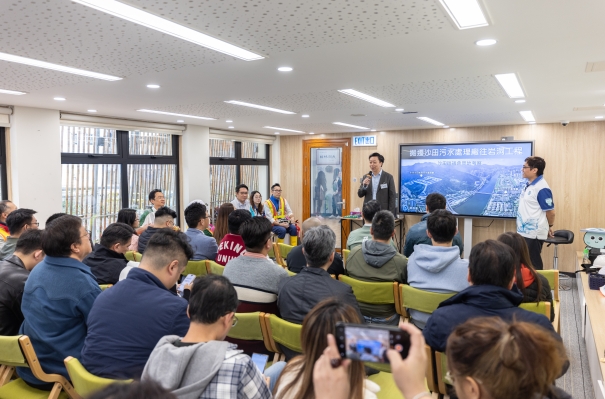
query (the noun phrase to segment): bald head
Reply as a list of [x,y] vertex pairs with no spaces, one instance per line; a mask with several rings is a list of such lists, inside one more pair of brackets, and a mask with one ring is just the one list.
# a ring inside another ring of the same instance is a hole
[[302,225],[301,232],[301,239],[303,235],[304,237],[304,233],[312,228],[320,226],[322,223],[319,218],[313,217],[312,217],[305,220]]

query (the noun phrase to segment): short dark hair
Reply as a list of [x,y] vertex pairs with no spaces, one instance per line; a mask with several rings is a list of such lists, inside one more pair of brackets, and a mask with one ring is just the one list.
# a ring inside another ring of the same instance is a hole
[[475,245],[472,249],[469,258],[469,274],[473,285],[492,285],[509,289],[509,285],[513,278],[515,271],[516,256],[511,247],[501,242],[490,239]]
[[152,266],[157,269],[160,269],[174,260],[178,260],[184,267],[193,256],[193,251],[188,241],[188,237],[184,233],[170,229],[160,229],[152,235],[145,249],[142,261],[149,259]]
[[165,207],[160,207],[155,213],[155,220],[162,218],[166,218],[167,220],[166,216],[170,216],[170,218],[174,219],[177,217],[177,213],[173,210],[168,207],[164,206]]
[[0,202],[0,214],[5,212],[8,208],[8,204],[13,202],[9,200],[3,200],[1,201]]
[[387,240],[391,238],[394,230],[395,230],[395,223],[393,214],[387,210],[376,212],[372,220],[372,224],[373,238],[381,240]]
[[239,192],[241,188],[246,188],[244,189],[249,190],[248,186],[244,184],[240,184],[236,186],[235,191],[236,193],[240,193]]
[[280,187],[281,189],[281,185],[279,183],[275,183],[271,186],[271,190],[272,192],[275,187]]
[[373,219],[376,213],[381,210],[381,207],[379,202],[375,200],[371,200],[366,203],[363,206],[362,210],[362,214],[364,219],[371,222]]
[[211,274],[205,276],[197,277],[193,284],[189,300],[189,315],[191,322],[206,324],[213,324],[222,317],[231,312],[235,312],[238,306],[238,298],[237,293],[233,285],[225,276]]
[[369,159],[373,157],[377,157],[380,163],[384,163],[384,156],[383,156],[377,152],[375,152],[371,154],[370,155],[368,159]]
[[42,234],[43,230],[35,229],[29,229],[22,234],[19,238],[16,244],[15,248],[15,252],[19,252],[25,255],[29,255],[35,251],[42,249]]
[[15,235],[20,233],[25,225],[32,223],[33,215],[37,213],[35,210],[25,208],[21,208],[14,211],[9,214],[6,220],[7,226],[11,235]]
[[430,212],[441,209],[446,209],[446,199],[442,194],[436,193],[431,193],[426,197],[425,201],[427,209]]
[[119,211],[118,214],[117,218],[117,222],[122,223],[124,223],[132,227],[137,218],[137,214],[136,210],[128,208],[124,208]]
[[187,207],[184,212],[186,222],[189,228],[193,228],[197,227],[201,220],[207,216],[206,211],[206,206],[200,203],[194,202]]
[[456,219],[450,211],[443,209],[438,209],[429,214],[427,221],[427,228],[436,243],[447,243],[452,241],[456,233]]
[[87,397],[89,399],[177,399],[175,395],[165,389],[158,383],[152,380],[148,379],[143,381],[136,381],[129,383],[113,383]]
[[537,171],[537,176],[539,176],[543,175],[544,170],[546,166],[545,160],[543,158],[535,156],[531,156],[526,158],[525,161],[530,168],[535,168],[539,171]]
[[47,226],[53,221],[60,217],[69,214],[60,212],[59,213],[55,213],[48,217],[45,223],[46,227]]
[[272,229],[272,223],[264,217],[251,217],[242,223],[239,231],[241,236],[248,251],[257,253],[261,252],[264,245],[270,238]]
[[129,225],[124,223],[117,223],[117,222],[109,225],[103,232],[100,240],[100,244],[104,247],[109,249],[117,243],[124,245],[130,240],[135,232],[133,228]]
[[71,254],[71,244],[80,244],[82,239],[81,234],[82,220],[78,217],[71,215],[64,215],[59,217],[46,226],[42,235],[42,248],[46,255],[53,257],[69,257]]
[[238,209],[229,214],[228,219],[228,229],[230,234],[240,235],[240,226],[246,221],[252,218],[251,214],[248,210]]
[[163,192],[159,189],[155,189],[151,191],[148,196],[149,201],[154,200],[155,200],[155,197],[156,193],[161,193]]

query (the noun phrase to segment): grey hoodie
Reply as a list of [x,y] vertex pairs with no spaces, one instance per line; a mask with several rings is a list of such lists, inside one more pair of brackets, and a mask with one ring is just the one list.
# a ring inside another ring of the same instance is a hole
[[376,241],[372,240],[367,240],[362,242],[361,249],[365,262],[369,265],[375,268],[380,268],[397,254],[397,250],[393,246]]
[[181,339],[177,336],[172,335],[161,338],[151,354],[142,374],[141,380],[153,380],[159,383],[166,389],[170,391],[180,399],[198,399],[220,369],[226,357],[227,350],[230,352],[227,357],[234,356],[243,352],[239,350],[232,350],[233,345],[224,341],[214,341],[181,347],[174,346],[174,342]]

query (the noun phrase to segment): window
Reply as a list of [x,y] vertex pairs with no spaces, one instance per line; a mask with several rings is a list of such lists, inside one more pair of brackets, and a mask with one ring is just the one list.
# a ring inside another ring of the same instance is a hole
[[5,128],[0,126],[0,198],[3,200],[8,199],[8,185],[6,161],[6,145]]
[[148,193],[155,188],[161,189],[166,197],[166,205],[178,212],[178,137],[167,133],[156,133],[140,131],[126,131],[98,128],[74,126],[61,126],[62,172],[62,203],[64,212],[81,217],[87,229],[92,231],[93,241],[98,241],[101,233],[108,225],[116,221],[119,210],[123,208],[132,208],[141,212],[149,206]]
[[268,198],[269,190],[269,145],[255,142],[240,142],[233,140],[228,140],[213,138],[210,141],[210,173],[211,191],[210,208],[212,212],[223,203],[232,201],[235,197],[235,187],[242,183],[249,187],[249,193],[256,190],[260,192],[264,200]]

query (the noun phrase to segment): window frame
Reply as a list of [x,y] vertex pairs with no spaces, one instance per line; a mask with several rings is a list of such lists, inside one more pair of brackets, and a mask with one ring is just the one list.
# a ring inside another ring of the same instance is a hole
[[4,200],[9,200],[8,189],[8,180],[7,163],[6,140],[6,127],[0,127],[0,165],[1,169],[0,176],[1,182],[0,187],[2,192],[1,199]]
[[[242,141],[235,140],[235,158],[221,157],[210,157],[210,166],[219,165],[223,165],[227,166],[236,165],[236,186],[242,183],[241,180],[241,166],[267,166],[267,192],[269,192],[270,182],[270,145],[265,143],[265,158],[242,158]],[[262,143],[258,144],[262,146]],[[214,138],[217,139],[221,138]]]

